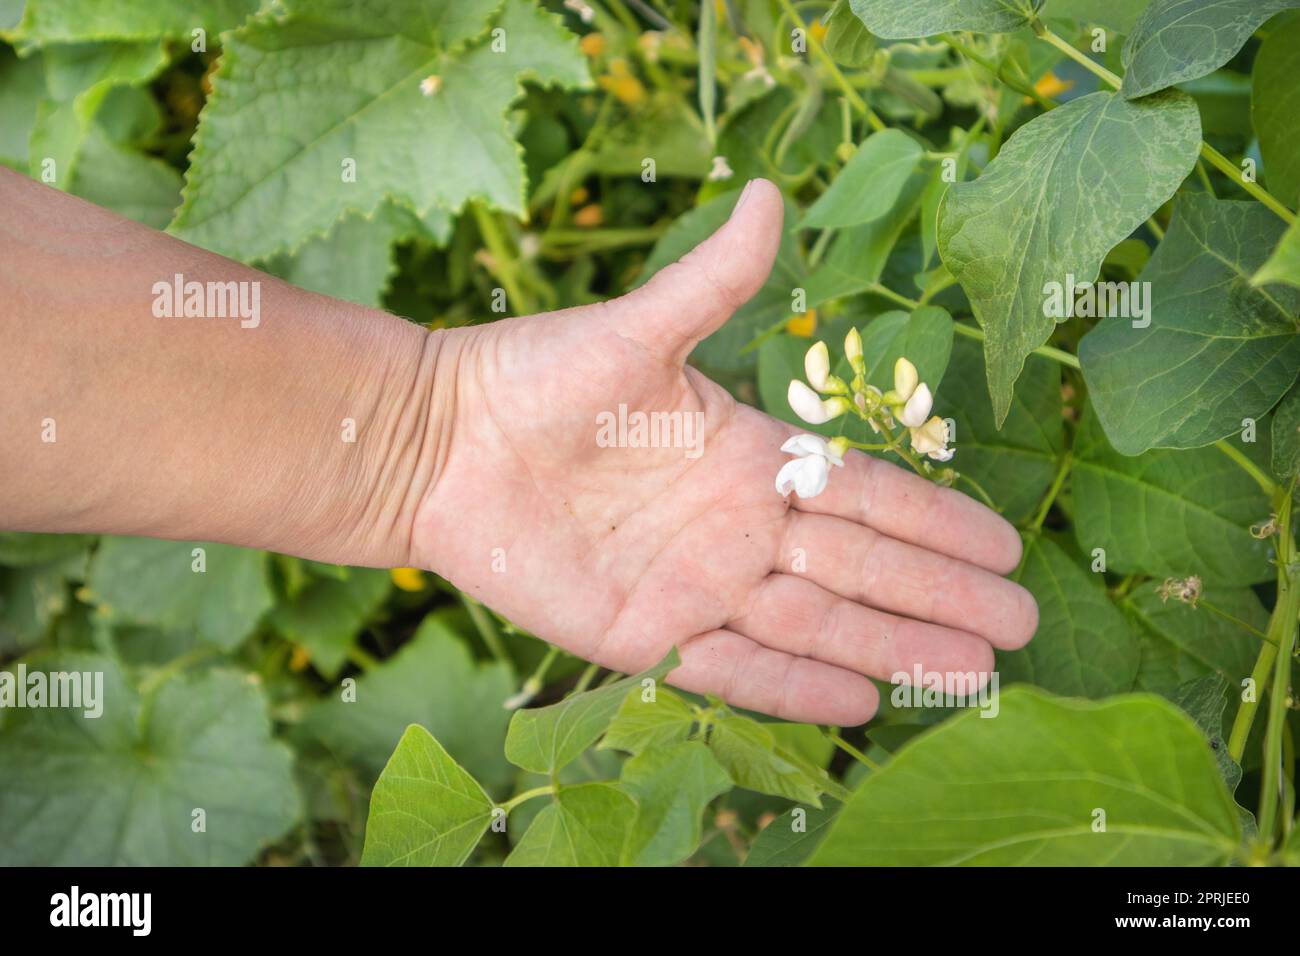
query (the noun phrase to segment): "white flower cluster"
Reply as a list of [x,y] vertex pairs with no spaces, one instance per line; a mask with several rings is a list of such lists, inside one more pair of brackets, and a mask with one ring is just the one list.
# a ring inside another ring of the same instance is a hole
[[[846,335],[845,353],[854,374],[851,384],[831,373],[829,350],[820,340],[807,350],[804,363],[807,382],[795,379],[789,383],[788,402],[797,415],[810,424],[821,425],[851,412],[867,422],[876,433],[891,437],[886,447],[893,447],[892,429],[899,423],[907,428],[913,452],[943,463],[953,458],[947,422],[932,414],[933,396],[912,362],[900,356],[895,365],[893,388],[885,392],[866,383],[861,337],[855,328]],[[776,484],[778,492],[785,496],[792,489],[802,498],[812,497],[825,489],[830,466],[842,466],[844,452],[856,444],[845,438],[824,439],[814,435],[801,435],[786,441],[781,450],[799,456],[780,470]]]

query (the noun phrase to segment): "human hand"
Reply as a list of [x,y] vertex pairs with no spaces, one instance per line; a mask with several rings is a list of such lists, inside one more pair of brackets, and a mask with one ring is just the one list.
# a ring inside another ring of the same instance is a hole
[[[989,673],[995,648],[1017,649],[1029,640],[1038,624],[1036,603],[1025,589],[1000,577],[1017,566],[1022,544],[1012,525],[972,499],[854,450],[815,499],[782,498],[772,480],[787,458],[780,446],[799,430],[733,400],[725,390],[684,363],[696,343],[719,326],[766,280],[778,245],[784,209],[776,187],[757,179],[744,192],[729,222],[693,252],[629,295],[605,303],[441,333],[434,384],[445,413],[430,429],[434,467],[412,523],[412,559],[546,640],[608,668],[632,672],[649,667],[677,644],[682,662],[668,681],[689,691],[716,694],[730,703],[793,720],[853,726],[876,711],[879,696],[867,676],[885,680],[898,671]],[[679,413],[692,447],[608,447],[597,436],[622,405],[632,412]],[[797,553],[807,564],[795,574]]]

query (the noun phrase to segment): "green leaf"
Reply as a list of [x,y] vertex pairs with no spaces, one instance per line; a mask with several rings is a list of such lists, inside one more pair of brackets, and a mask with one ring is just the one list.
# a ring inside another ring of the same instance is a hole
[[[1120,606],[1142,631],[1141,660],[1135,688],[1172,698],[1186,683],[1210,676],[1222,677],[1236,686],[1251,673],[1262,639],[1204,607],[1194,608],[1173,598],[1167,601],[1160,599],[1158,582],[1149,582],[1121,600]],[[1266,628],[1270,615],[1250,588],[1211,588],[1202,596],[1217,609],[1262,631]]]
[[679,696],[663,688],[657,688],[653,700],[646,700],[639,685],[629,691],[599,745],[599,749],[618,749],[634,754],[639,754],[649,749],[669,746],[686,740],[696,719],[690,704]]
[[998,426],[1005,421],[1012,401],[1014,384],[1030,351],[1046,342],[1058,320],[1045,312],[1047,283],[1093,282],[1108,251],[1135,230],[1173,194],[1195,163],[1200,147],[1200,122],[1195,102],[1186,94],[1175,92],[1133,104],[1110,92],[1082,96],[1031,121],[1017,130],[977,180],[951,184],[940,207],[938,242],[943,261],[967,293],[984,332],[988,380]]
[[318,671],[327,677],[334,677],[346,662],[348,652],[359,632],[382,606],[391,588],[388,571],[372,568],[352,568],[344,580],[319,579],[314,581],[294,597],[277,606],[268,621],[288,639],[305,647]]
[[709,734],[708,743],[714,755],[736,785],[749,790],[786,798],[817,807],[821,807],[820,794],[826,790],[829,779],[824,772],[779,746],[775,737],[764,724],[735,714],[728,714],[715,720]]
[[840,810],[840,803],[828,800],[823,808],[794,807],[779,816],[761,831],[752,844],[742,866],[747,867],[789,867],[803,865],[822,842]]
[[887,129],[872,134],[859,146],[828,188],[804,215],[797,228],[839,228],[857,225],[879,219],[891,210],[920,162],[923,152],[919,142],[900,130]]
[[961,335],[954,341],[945,390],[945,409],[954,421],[954,467],[980,484],[1008,520],[1019,524],[1033,516],[1056,473],[1057,463],[1064,448],[1060,366],[1046,358],[1031,356],[1027,361],[1006,420],[1000,430],[994,422],[992,406],[981,399],[986,380],[982,351],[979,344]]
[[429,729],[468,771],[496,793],[508,786],[514,772],[502,754],[510,713],[501,705],[515,690],[513,675],[504,663],[478,663],[444,617],[434,613],[426,617],[412,639],[393,656],[356,679],[355,702],[345,699],[338,690],[306,712],[298,732],[324,745],[336,758],[362,768],[371,778],[378,773],[407,726],[415,723]]
[[261,0],[192,0],[183,4],[161,3],[149,0],[27,0],[25,12],[14,33],[14,42],[19,45],[43,45],[114,39],[183,38],[190,42],[194,28],[204,28],[214,46],[218,33],[236,26],[257,9]]
[[45,94],[43,63],[38,54],[19,60],[11,49],[0,45],[0,164],[25,172],[29,167],[29,140],[36,121],[38,106]]
[[1268,189],[1292,209],[1300,197],[1300,18],[1278,25],[1264,41],[1255,58],[1252,73],[1251,113],[1254,128],[1258,136]]
[[1149,326],[1137,329],[1128,318],[1104,318],[1080,343],[1079,356],[1095,409],[1111,443],[1123,454],[1134,455],[1151,448],[1192,448],[1205,445],[1241,429],[1243,417],[1262,417],[1294,383],[1300,370],[1300,332],[1294,315],[1300,307],[1300,293],[1287,289],[1256,289],[1248,281],[1282,233],[1283,225],[1272,212],[1257,203],[1218,201],[1200,194],[1185,194],[1178,199],[1172,224],[1139,279],[1149,283]]
[[1196,723],[1203,733],[1212,752],[1229,793],[1234,793],[1242,775],[1242,769],[1229,755],[1226,737],[1223,732],[1223,715],[1229,683],[1218,675],[1211,675],[1189,682],[1178,689],[1172,700]]
[[111,142],[103,129],[96,125],[88,129],[79,144],[75,169],[68,191],[98,205],[153,228],[161,229],[166,226],[180,200],[182,178],[170,165],[155,157],[128,149]]
[[[227,670],[213,670],[172,678],[142,698],[111,659],[90,654],[28,660],[30,670],[101,673],[103,713],[98,719],[87,719],[81,710],[48,708],[11,711],[0,737],[0,865],[85,866],[237,866],[251,862],[261,846],[280,837],[299,817],[299,802],[292,775],[292,752],[272,739],[265,699],[254,677]],[[194,831],[196,808],[206,812],[205,832]]]
[[21,566],[46,563],[83,552],[96,540],[94,535],[66,534],[40,534],[0,531],[0,565]]
[[[500,0],[395,0],[378,8],[337,0],[284,0],[281,13],[263,13],[224,40],[222,63],[196,133],[184,203],[170,229],[182,239],[247,261],[294,249],[309,237],[323,235],[349,211],[371,216],[386,198],[395,198],[422,216],[436,206],[456,211],[473,198],[521,215],[525,209],[523,166],[506,114],[527,79],[564,86],[586,86],[588,72],[575,40],[558,18],[526,0],[508,0],[495,24],[502,32],[496,41],[485,31]],[[428,96],[420,88],[427,77],[438,76],[441,86]],[[355,162],[355,181],[349,181],[348,160]]]
[[326,236],[309,239],[291,255],[278,255],[266,263],[266,270],[297,286],[372,308],[380,308],[389,281],[397,270],[393,247],[400,239],[419,233],[423,228],[411,213],[391,203],[385,203],[371,216],[349,214],[335,224]]
[[832,241],[822,262],[805,280],[808,308],[817,308],[826,302],[863,292],[880,281],[890,257],[904,232],[913,220],[921,203],[928,178],[924,170],[918,169],[907,182],[893,206],[884,217],[840,232]]
[[540,812],[505,862],[505,866],[619,866],[630,830],[637,813],[637,807],[633,799],[613,785],[595,783],[560,788],[551,805]]
[[1073,19],[1084,25],[1101,25],[1122,34],[1128,34],[1141,14],[1147,0],[1126,0],[1122,3],[1116,3],[1112,0],[1051,0],[1048,10],[1049,16]]
[[1108,571],[1180,577],[1195,574],[1216,585],[1243,585],[1271,579],[1273,572],[1268,559],[1268,544],[1250,536],[1249,525],[1268,516],[1270,506],[1267,496],[1241,468],[1215,447],[1180,452],[1152,451],[1135,458],[1120,455],[1110,446],[1091,412],[1086,412],[1076,437],[1073,473],[1073,497],[1076,540],[1086,554],[1102,547]]
[[636,801],[638,812],[622,857],[628,866],[672,866],[691,856],[701,842],[703,813],[711,800],[732,788],[731,779],[706,746],[695,740],[647,749],[625,763],[621,777],[621,787]]
[[69,583],[84,578],[87,554],[83,550],[45,563],[28,563],[16,568],[0,569],[0,651],[34,645],[44,638],[55,619],[71,606]]
[[833,10],[827,22],[827,33],[823,42],[825,50],[839,65],[852,68],[860,68],[868,66],[872,63],[877,46],[876,40],[853,11],[847,0],[840,0]]
[[1013,579],[1032,592],[1039,606],[1039,626],[1035,638],[1022,650],[996,653],[1002,683],[1028,682],[1057,694],[1096,698],[1132,689],[1139,665],[1139,642],[1134,630],[1109,600],[1103,576],[1083,569],[1062,547],[1048,537],[1038,535],[1027,539],[1023,560]]
[[603,687],[573,695],[558,703],[546,707],[517,711],[511,719],[505,745],[505,756],[516,766],[538,773],[552,773],[576,758],[605,731],[631,688],[641,688],[643,681],[651,680],[657,685],[680,661],[675,647],[659,664],[639,674],[627,677]]
[[903,39],[928,36],[953,31],[967,31],[979,33],[1011,33],[1027,26],[1043,6],[1044,0],[849,0],[852,10],[875,36],[890,39]]
[[[274,599],[267,580],[266,553],[219,544],[105,536],[92,560],[86,583],[93,600],[111,620],[154,626],[166,630],[194,629],[205,640],[226,649],[234,648],[253,632],[264,613],[272,607]],[[195,551],[201,549],[203,565]]]
[[1128,100],[1144,96],[1179,83],[1207,75],[1227,63],[1262,24],[1276,13],[1300,7],[1300,0],[1152,0],[1129,36],[1121,52],[1121,59],[1125,72],[1121,92]]
[[1300,288],[1300,221],[1288,227],[1269,257],[1251,278],[1251,285],[1258,286],[1277,283],[1281,283]]
[[362,866],[459,866],[467,859],[492,821],[494,803],[475,779],[460,766],[428,731],[416,724],[407,728],[373,789],[361,862]]
[[1284,483],[1295,480],[1300,471],[1300,386],[1292,388],[1274,410],[1271,429],[1271,466],[1274,476]]
[[[692,355],[693,362],[718,371],[737,371],[752,367],[756,360],[754,353],[741,351],[757,334],[791,315],[794,290],[802,286],[804,270],[795,235],[783,232],[775,263],[767,280],[757,293],[731,316],[723,326],[698,344]],[[634,286],[640,286],[661,269],[677,261],[727,221],[740,192],[732,191],[714,198],[679,217],[660,238],[650,253]],[[787,201],[785,209],[785,220],[792,221],[797,211]]]
[[[1157,697],[1133,695],[1102,702],[1060,700],[1026,687],[1002,693],[999,717],[984,719],[969,711],[914,739],[854,792],[810,862],[814,865],[951,865],[1120,866],[1223,865],[1233,856],[1242,834],[1236,810],[1198,728],[1173,705]],[[1105,832],[1093,831],[1098,809],[1105,812]]]

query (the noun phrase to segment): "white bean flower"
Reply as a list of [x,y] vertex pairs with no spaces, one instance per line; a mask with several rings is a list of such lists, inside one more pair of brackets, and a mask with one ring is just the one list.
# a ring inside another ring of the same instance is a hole
[[831,467],[843,467],[843,455],[847,447],[847,439],[837,438],[828,441],[822,437],[810,434],[801,434],[791,438],[782,445],[781,451],[798,457],[783,465],[776,478],[776,490],[783,496],[789,495],[792,490],[801,498],[813,498],[826,488]]
[[799,417],[810,424],[818,425],[823,424],[851,410],[852,406],[847,398],[839,395],[824,399],[807,384],[796,379],[790,382],[787,395],[790,406]]
[[947,422],[937,416],[933,416],[918,427],[910,428],[911,444],[916,453],[926,455],[932,459],[943,462],[951,460],[955,451],[947,446],[951,438]]

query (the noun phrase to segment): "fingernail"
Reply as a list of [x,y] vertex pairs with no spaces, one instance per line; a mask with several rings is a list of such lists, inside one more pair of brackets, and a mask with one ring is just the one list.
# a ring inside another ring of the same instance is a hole
[[751,194],[756,180],[752,179],[747,182],[741,193],[731,214],[734,217],[745,203]]

